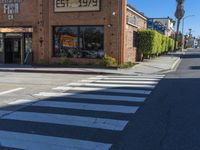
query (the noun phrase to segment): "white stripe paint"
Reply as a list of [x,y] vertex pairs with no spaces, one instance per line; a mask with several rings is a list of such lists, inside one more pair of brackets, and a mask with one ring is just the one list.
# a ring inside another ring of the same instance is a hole
[[47,136],[32,134],[21,133],[6,131],[1,131],[0,129],[0,142],[1,146],[14,148],[32,150],[108,150],[111,148],[112,144],[101,143],[89,141],[79,140],[78,139],[62,138],[57,137]]
[[36,100],[30,100],[24,99],[21,99],[8,103],[10,105],[30,105],[32,103],[38,101]]
[[84,127],[94,128],[110,130],[121,131],[124,129],[128,122],[129,121],[121,120],[108,119],[100,118],[89,117],[75,116],[69,115],[51,114],[45,113],[27,112],[14,112],[10,114],[3,117],[1,118],[4,119],[15,120],[26,121],[44,123],[57,124],[64,125],[68,125]]
[[128,81],[158,81],[161,79],[155,78],[156,79],[152,78],[137,78],[139,77],[135,78],[123,78],[115,77],[111,78],[105,77],[106,78],[92,77],[94,78],[89,78],[89,80],[103,80],[101,79],[106,80],[112,80],[110,81],[114,80],[118,80],[125,81],[123,80]]
[[0,96],[3,95],[9,94],[15,92],[25,89],[23,88],[15,88],[17,89],[7,90],[9,91],[0,92]]
[[100,78],[106,78],[104,77],[111,78],[117,78],[115,77],[120,78],[156,78],[161,79],[165,77],[165,75],[140,75],[130,76],[132,75],[128,76],[129,75],[125,76],[122,75],[120,76],[115,75],[117,76],[113,75],[115,76],[97,76]]
[[115,83],[131,84],[158,84],[158,82],[152,81],[126,81],[112,80],[113,81],[105,80],[83,80],[80,82],[88,82],[103,83],[112,83],[110,84]]
[[58,88],[53,88],[53,90],[61,90],[66,91],[70,90],[85,91],[98,91],[107,92],[118,93],[133,94],[149,94],[152,92],[148,90],[134,90],[118,89],[112,89],[104,88],[100,88],[90,87],[92,88],[88,87],[56,87]]
[[128,84],[130,85],[124,84],[105,84],[91,83],[69,83],[71,84],[67,84],[67,86],[83,86],[81,85],[88,86],[103,87],[114,88],[112,87],[118,88],[119,87],[123,87],[138,88],[143,88],[154,89],[155,87],[155,85],[143,85],[139,84],[141,85],[133,84],[134,85]]
[[144,97],[140,97],[124,96],[116,96],[104,95],[88,94],[71,93],[55,93],[45,92],[41,92],[37,94],[35,94],[35,96],[44,97],[63,97],[70,98],[87,99],[100,100],[104,100],[121,101],[138,102],[144,102],[146,98]]
[[57,108],[74,109],[84,110],[101,111],[109,112],[126,113],[135,113],[138,109],[140,107],[132,106],[127,106],[113,105],[97,104],[80,103],[64,102],[47,101],[41,101],[39,102],[34,104],[31,106],[44,107],[50,107]]
[[77,88],[75,87],[65,86],[61,86],[59,87],[53,88],[53,90],[64,90],[62,91],[74,90]]

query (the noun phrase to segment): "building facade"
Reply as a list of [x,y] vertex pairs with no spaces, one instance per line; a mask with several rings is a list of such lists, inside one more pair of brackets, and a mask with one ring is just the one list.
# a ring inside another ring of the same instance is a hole
[[135,62],[137,58],[137,42],[138,44],[137,38],[137,34],[138,30],[142,29],[146,29],[147,27],[147,17],[143,14],[135,9],[135,8],[130,5],[127,5],[127,10],[126,14],[127,18],[126,23],[127,21],[125,32],[125,55],[126,61],[133,62]]
[[149,18],[148,21],[148,28],[151,29],[155,30],[169,37],[173,37],[175,32],[174,31],[175,21],[171,18],[168,17],[164,18]]
[[127,16],[134,15],[135,12],[127,6],[126,0],[120,0],[116,1],[110,0],[67,0],[69,1],[61,0],[0,0],[0,63],[29,64],[48,64],[61,63],[68,61],[77,64],[91,64],[100,63],[105,54],[114,58],[120,63],[130,61],[134,62],[135,60],[136,50],[133,44],[134,32],[139,28],[145,28],[146,19],[141,13],[136,13],[136,15],[143,19],[139,22],[143,25],[130,25],[131,21],[127,22]]

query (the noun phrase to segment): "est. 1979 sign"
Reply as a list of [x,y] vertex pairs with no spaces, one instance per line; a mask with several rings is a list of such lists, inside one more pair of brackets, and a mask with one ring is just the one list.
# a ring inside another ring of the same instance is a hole
[[54,11],[57,12],[64,12],[81,11],[99,11],[100,9],[100,0],[54,0]]

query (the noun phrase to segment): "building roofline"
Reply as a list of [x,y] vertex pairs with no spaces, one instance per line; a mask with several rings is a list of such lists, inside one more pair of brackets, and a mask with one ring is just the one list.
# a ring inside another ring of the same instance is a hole
[[129,4],[127,4],[127,8],[141,17],[146,20],[149,18],[147,17],[142,13],[140,12],[131,5]]
[[169,17],[154,17],[156,18],[151,17],[147,19],[169,19],[173,22],[177,22],[175,20]]

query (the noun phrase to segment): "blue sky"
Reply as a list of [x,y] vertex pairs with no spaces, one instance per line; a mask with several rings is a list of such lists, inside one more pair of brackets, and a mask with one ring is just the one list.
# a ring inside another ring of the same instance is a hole
[[[175,19],[174,15],[176,7],[176,0],[128,0],[128,3],[132,5],[134,7],[139,11],[144,13],[147,17],[166,17],[168,16]],[[196,37],[200,36],[200,0],[185,0],[185,12],[186,10],[185,16],[194,15],[196,16],[191,17],[187,17],[189,18],[185,19],[185,26],[184,31],[185,29],[185,34],[188,33],[188,29],[190,28],[194,31],[192,32]]]

